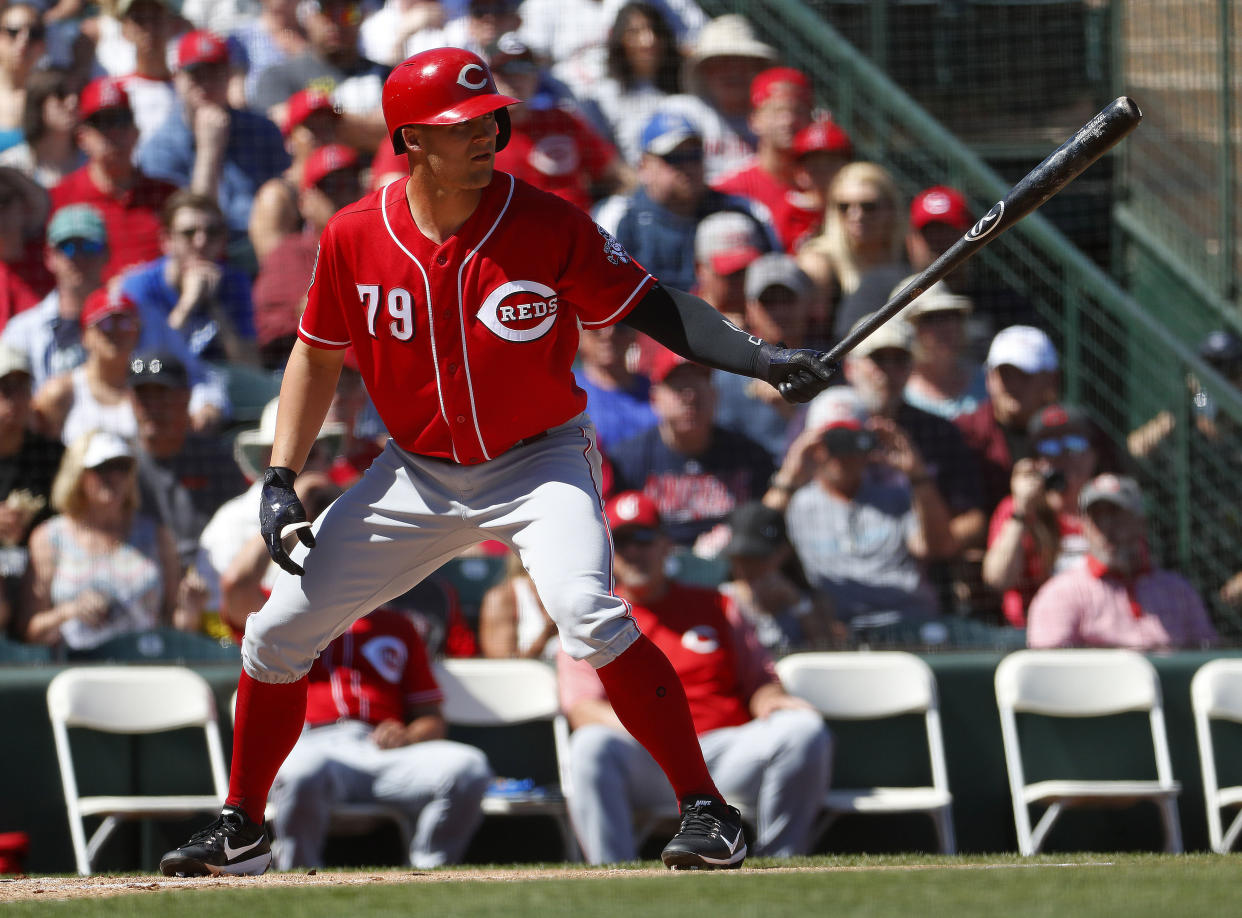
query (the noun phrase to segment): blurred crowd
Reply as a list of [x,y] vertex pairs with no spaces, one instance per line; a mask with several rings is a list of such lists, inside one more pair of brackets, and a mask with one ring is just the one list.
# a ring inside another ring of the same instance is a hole
[[[692,0],[46,0],[0,3],[0,614],[10,640],[48,644],[62,654],[89,649],[122,632],[160,626],[198,632],[241,627],[272,576],[247,539],[256,531],[257,484],[274,434],[274,397],[314,269],[318,237],[336,210],[406,173],[387,141],[379,99],[388,69],[412,53],[444,45],[467,47],[487,59],[501,92],[523,99],[497,167],[583,208],[664,284],[696,292],[737,325],[772,342],[826,348],[857,326],[956,241],[977,217],[960,190],[937,185],[906,195],[883,166],[860,158],[850,135],[817,104],[816,74],[794,69],[738,14],[709,20]],[[606,458],[608,495],[634,491],[655,506],[668,564],[701,571],[745,617],[769,652],[883,642],[931,644],[946,620],[1025,630],[1031,646],[1200,647],[1217,639],[1200,595],[1152,554],[1146,503],[1129,461],[1162,449],[1176,413],[1165,411],[1118,445],[1062,394],[1059,351],[1028,303],[964,265],[853,349],[836,384],[808,406],[789,406],[767,385],[686,362],[622,325],[583,333],[577,373]],[[518,564],[486,597],[477,626],[451,614],[421,623],[432,652],[554,657],[556,635]],[[320,506],[356,480],[387,439],[349,356],[336,399],[300,486]],[[1242,342],[1224,330],[1204,341],[1203,354],[1231,384],[1242,382]],[[1215,601],[1242,604],[1242,571],[1211,585]],[[1210,395],[1196,390],[1196,429],[1210,453]]]

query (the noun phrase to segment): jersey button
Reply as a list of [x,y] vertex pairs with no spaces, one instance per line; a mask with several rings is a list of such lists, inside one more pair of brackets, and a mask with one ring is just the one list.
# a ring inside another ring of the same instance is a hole
[[447,366],[450,373],[456,373],[459,366],[455,363],[451,363]]
[[442,266],[446,264],[447,258],[444,254],[440,254],[435,259],[437,264]]
[[459,415],[456,418],[456,422],[460,424],[465,423],[466,419],[465,416]]

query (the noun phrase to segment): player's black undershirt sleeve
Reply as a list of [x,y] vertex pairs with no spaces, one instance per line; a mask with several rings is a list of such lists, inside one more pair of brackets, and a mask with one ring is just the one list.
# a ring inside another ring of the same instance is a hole
[[736,327],[705,300],[677,289],[657,283],[623,319],[623,323],[649,336],[677,354],[707,366],[754,378],[767,379],[771,353],[774,347]]

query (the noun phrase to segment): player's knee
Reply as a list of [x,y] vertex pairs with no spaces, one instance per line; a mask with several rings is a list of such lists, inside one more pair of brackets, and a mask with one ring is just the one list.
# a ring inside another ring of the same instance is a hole
[[481,800],[492,778],[493,774],[485,753],[475,747],[463,744],[453,744],[457,747],[453,752],[447,768],[449,781],[454,794],[460,797],[473,797]]
[[267,618],[260,614],[250,616],[242,646],[242,664],[247,674],[258,682],[285,684],[297,681],[309,672],[314,659],[313,653],[309,656],[295,643],[272,632],[280,626],[278,622],[274,627]]

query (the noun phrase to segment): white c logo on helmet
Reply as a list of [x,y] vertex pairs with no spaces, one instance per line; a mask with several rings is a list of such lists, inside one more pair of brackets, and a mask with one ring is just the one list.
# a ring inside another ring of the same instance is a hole
[[[485,326],[502,339],[517,343],[536,340],[546,334],[555,323],[559,309],[556,290],[536,281],[519,281],[506,282],[491,293],[478,310],[477,317]],[[522,292],[532,293],[544,299],[515,306],[501,306],[502,301],[513,294]],[[529,328],[516,328],[508,326],[505,322],[522,322],[536,319],[541,321]]]
[[[487,87],[487,71],[480,65],[475,63],[471,63],[464,66],[459,73],[456,83],[470,90],[479,90]],[[483,75],[476,81],[471,81],[467,74],[472,70],[478,71]]]

